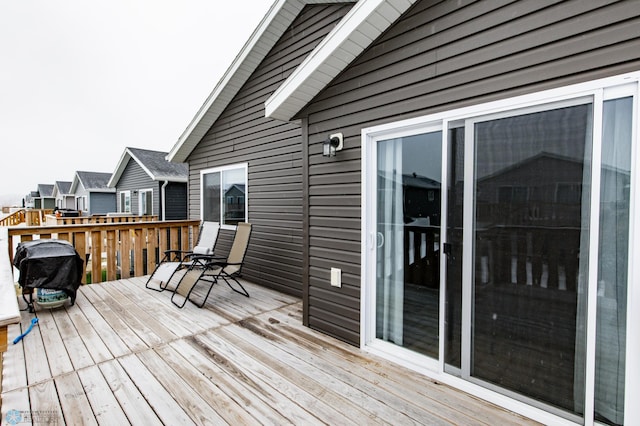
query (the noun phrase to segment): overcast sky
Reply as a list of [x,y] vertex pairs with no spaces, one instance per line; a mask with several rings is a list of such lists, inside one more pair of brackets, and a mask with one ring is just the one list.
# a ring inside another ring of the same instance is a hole
[[113,173],[126,146],[164,151],[170,150],[272,4],[274,0],[242,0],[238,1],[194,0],[1,0],[0,9],[0,203],[6,205],[9,199],[20,202],[24,195],[37,189],[37,184],[53,184],[57,181],[71,181],[77,170]]

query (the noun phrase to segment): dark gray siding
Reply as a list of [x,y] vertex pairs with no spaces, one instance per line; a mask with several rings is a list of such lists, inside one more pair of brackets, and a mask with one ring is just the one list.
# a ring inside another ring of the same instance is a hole
[[165,195],[166,199],[165,204],[165,213],[166,217],[161,220],[182,220],[187,219],[187,183],[170,182],[165,188]]
[[89,195],[89,204],[90,214],[104,214],[116,211],[116,195],[113,193],[91,192]]
[[[153,189],[153,207],[152,211],[153,215],[160,216],[160,201],[159,184],[157,181],[153,181],[137,162],[133,160],[129,160],[119,180],[116,185],[117,193],[128,190],[132,191],[131,198],[131,213],[135,215],[139,214],[139,198],[138,194],[133,194],[133,190],[138,191],[142,189]],[[119,195],[117,196],[118,210],[120,209],[120,198]]]
[[[302,295],[302,236],[303,230],[302,199],[303,195],[302,180],[301,132],[299,124],[278,122],[264,117],[264,102],[304,59],[307,55],[339,21],[350,8],[350,5],[317,5],[305,7],[188,158],[189,166],[189,212],[192,219],[200,218],[200,171],[208,168],[248,162],[248,219],[254,226],[243,275],[253,281],[298,296]],[[216,251],[224,253],[229,247],[232,233],[223,230]]]
[[[361,128],[450,109],[566,85],[640,69],[640,2],[636,1],[451,1],[419,1],[298,115],[308,120],[309,154],[309,287],[305,307],[306,321],[310,326],[355,344],[359,344],[360,292],[360,212]],[[321,142],[330,132],[343,131],[346,148],[335,157],[328,159],[321,156]],[[343,271],[343,288],[329,286],[329,267],[340,267]]]

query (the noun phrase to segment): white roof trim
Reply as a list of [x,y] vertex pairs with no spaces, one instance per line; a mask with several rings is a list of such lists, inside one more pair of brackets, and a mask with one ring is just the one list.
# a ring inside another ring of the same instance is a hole
[[220,115],[280,37],[305,4],[300,0],[276,0],[235,59],[178,140],[167,156],[167,161],[184,162],[188,156]]
[[352,3],[356,0],[276,0],[249,39],[178,140],[167,156],[167,161],[184,162],[190,154],[238,92],[300,12],[306,4],[337,3]]
[[121,156],[119,160],[115,171],[112,175],[107,185],[107,186],[111,188],[115,188],[117,183],[125,169],[125,168],[128,163],[129,158],[131,158],[131,154],[128,148],[125,148],[125,150]]
[[270,118],[288,121],[309,102],[341,72],[412,5],[416,0],[360,0],[344,18],[274,93],[265,103],[265,115]]

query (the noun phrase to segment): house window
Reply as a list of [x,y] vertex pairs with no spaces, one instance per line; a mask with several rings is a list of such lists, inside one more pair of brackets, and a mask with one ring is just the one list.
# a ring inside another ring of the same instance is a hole
[[247,222],[247,163],[240,164],[205,170],[201,172],[202,201],[201,202],[201,216],[204,221],[218,221],[223,225],[229,225],[233,226],[240,222]]
[[83,196],[76,198],[76,209],[80,211],[86,211],[87,209],[87,205],[86,196]]
[[139,215],[153,215],[153,191],[148,189],[149,190],[140,190],[139,192],[140,196],[139,201],[140,206],[139,211]]
[[131,192],[129,191],[121,191],[120,194],[119,212],[124,213],[130,213],[131,211]]

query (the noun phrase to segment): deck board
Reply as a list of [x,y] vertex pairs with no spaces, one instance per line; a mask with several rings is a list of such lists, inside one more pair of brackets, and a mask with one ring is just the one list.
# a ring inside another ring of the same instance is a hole
[[136,425],[163,425],[153,408],[148,403],[135,384],[132,379],[116,360],[100,364],[99,368],[108,384],[122,411],[122,415],[126,417],[131,424]]
[[93,412],[90,402],[83,386],[76,372],[61,376],[55,378],[56,389],[65,389],[63,394],[58,393],[58,396],[66,425],[98,425],[97,419]]
[[98,424],[119,424],[124,425],[129,422],[124,412],[120,407],[118,402],[109,385],[102,374],[98,366],[93,366],[82,369],[78,371],[78,376],[83,387]]
[[[146,276],[80,287],[75,305],[51,310],[37,310],[39,324],[18,344],[10,344],[3,361],[2,419],[12,410],[57,424],[119,424],[152,425],[198,424],[291,425],[351,424],[508,425],[535,424],[528,420],[394,364],[375,357],[345,343],[302,326],[302,306],[299,299],[242,281],[252,297],[248,298],[231,291],[224,283],[215,285],[205,307],[201,309],[189,303],[181,310],[170,302],[171,291],[157,292],[145,288]],[[27,328],[34,314],[24,311],[21,324],[9,326],[9,341]],[[203,289],[197,289],[196,297],[203,295]]]

